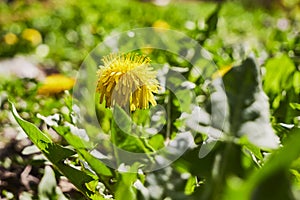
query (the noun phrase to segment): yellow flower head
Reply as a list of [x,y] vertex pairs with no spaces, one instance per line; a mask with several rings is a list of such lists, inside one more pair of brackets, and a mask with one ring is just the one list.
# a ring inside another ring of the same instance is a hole
[[31,42],[32,45],[37,45],[41,43],[42,41],[42,37],[39,31],[35,30],[36,29],[32,29],[28,28],[30,29],[26,29],[22,32],[22,36],[25,40],[29,40],[27,41]]
[[60,74],[52,74],[54,75],[47,76],[42,86],[40,88],[39,87],[38,94],[44,95],[57,94],[65,90],[70,90],[74,86],[75,80],[72,78],[70,78]]
[[4,40],[6,44],[10,45],[14,45],[16,42],[17,44],[18,38],[14,33],[8,33],[4,36]]
[[154,107],[156,104],[153,93],[157,93],[159,87],[158,82],[156,79],[156,72],[149,66],[150,58],[148,57],[136,54],[129,53],[121,55],[112,54],[107,56],[102,59],[104,66],[100,66],[100,68],[97,73],[98,79],[97,90],[100,94],[100,103],[102,103],[105,96],[106,107],[110,107],[116,104],[123,108],[128,105],[130,105],[130,110],[133,111],[138,108],[143,109],[149,107],[149,101]]
[[158,20],[156,21],[152,24],[152,28],[153,27],[155,31],[160,32],[166,31],[163,29],[169,29],[170,27],[170,25],[165,21],[162,20]]

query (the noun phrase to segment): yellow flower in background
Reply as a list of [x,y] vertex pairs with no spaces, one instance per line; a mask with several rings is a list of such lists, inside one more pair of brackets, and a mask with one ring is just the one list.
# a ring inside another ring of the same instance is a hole
[[161,29],[169,29],[170,27],[170,26],[166,21],[160,20],[156,20],[158,21],[155,21],[152,25],[153,28],[158,31],[164,31]]
[[38,31],[34,29],[25,29],[22,33],[22,38],[25,38],[23,39],[30,41],[28,42],[32,42],[30,43],[35,46],[36,45],[40,44],[42,41],[42,37],[39,31]]
[[18,38],[14,33],[8,33],[4,35],[4,42],[9,45],[14,45],[16,42],[17,44]]
[[48,76],[45,78],[43,85],[39,88],[38,93],[38,94],[47,95],[56,94],[61,92],[65,90],[70,90],[74,86],[75,80],[72,78],[70,78],[60,74],[56,74]]
[[100,93],[100,103],[102,103],[105,97],[106,107],[110,107],[116,104],[123,108],[128,105],[130,105],[130,110],[133,111],[137,109],[137,108],[142,109],[149,108],[149,101],[154,107],[156,104],[153,93],[157,93],[159,86],[158,82],[156,79],[156,72],[149,66],[150,58],[143,55],[130,53],[121,55],[112,54],[103,58],[104,66],[100,66],[100,68],[97,72],[98,79],[97,88],[97,92]]
[[226,73],[232,69],[232,66],[230,65],[223,67],[217,71],[212,75],[212,79],[217,79],[215,78],[223,77]]
[[148,55],[152,53],[154,49],[151,45],[146,45],[145,47],[141,48],[141,52],[144,54]]

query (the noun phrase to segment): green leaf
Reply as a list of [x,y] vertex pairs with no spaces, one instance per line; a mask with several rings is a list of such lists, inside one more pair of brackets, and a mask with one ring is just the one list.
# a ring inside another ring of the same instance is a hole
[[[293,199],[290,193],[289,182],[287,179],[287,173],[293,161],[300,157],[300,147],[299,143],[300,139],[300,128],[295,128],[288,134],[290,135],[283,147],[272,154],[261,169],[252,173],[247,180],[243,182],[239,181],[235,184],[233,180],[230,181],[229,188],[227,188],[226,197],[225,199],[236,199],[235,196],[242,195],[246,199],[250,199],[250,197],[257,199]],[[282,197],[283,193],[287,196]],[[283,185],[280,183],[284,183]]]
[[194,191],[197,184],[198,184],[197,181],[196,177],[194,176],[190,176],[189,179],[188,179],[186,184],[184,193],[187,195],[191,195]]
[[133,200],[137,199],[137,190],[134,186],[135,181],[138,179],[138,170],[140,166],[140,164],[138,163],[136,163],[132,165],[129,170],[131,172],[120,172],[119,175],[116,187],[115,194],[115,198],[118,199],[124,199],[124,198]]
[[113,176],[111,169],[109,168],[102,162],[98,159],[94,157],[91,153],[86,150],[86,148],[91,147],[91,144],[87,142],[82,140],[81,138],[76,135],[72,134],[68,128],[64,127],[53,127],[54,130],[58,132],[61,136],[65,138],[68,143],[73,146],[80,155],[89,165],[101,180],[105,183],[107,178]]
[[125,199],[129,199],[133,200],[137,199],[136,193],[137,193],[136,189],[133,185],[133,184],[136,179],[136,174],[134,173],[125,173],[119,176],[121,177],[118,181],[117,190],[116,188],[115,194],[115,198],[118,199],[122,199],[125,197],[127,198]]
[[132,121],[130,117],[120,106],[116,105],[114,108],[113,112],[113,116],[115,120],[117,127],[122,130],[122,131],[126,133],[131,133]]
[[36,126],[31,123],[24,120],[19,116],[13,104],[11,102],[12,113],[17,122],[28,136],[31,141],[42,151],[51,162],[56,163],[57,163],[70,156],[75,154],[75,152],[71,150],[58,145],[54,144],[50,138],[36,127]]
[[84,149],[78,149],[79,154],[80,154],[89,165],[96,173],[99,177],[103,177],[104,176],[109,177],[113,176],[113,174],[110,168],[109,168],[102,162],[98,159],[91,155],[91,153],[90,153]]
[[38,186],[38,189],[39,199],[44,200],[52,199],[67,200],[67,199],[63,194],[59,187],[58,188],[57,183],[55,178],[55,174],[51,167],[50,166],[46,166],[45,168],[44,175],[40,182]]
[[288,89],[293,86],[292,76],[294,71],[297,71],[293,62],[287,55],[283,54],[276,57],[272,58],[268,60],[265,66],[266,68],[266,74],[264,77],[264,87],[265,91],[269,94],[277,94],[281,93],[283,89]]
[[161,134],[157,134],[153,136],[149,139],[149,145],[152,147],[156,150],[158,150],[164,147],[164,138]]
[[259,160],[263,160],[263,156],[261,152],[261,149],[258,147],[249,142],[247,138],[241,138],[239,142],[239,144],[244,146],[244,147],[252,152]]
[[248,58],[240,66],[232,68],[223,78],[226,94],[228,101],[230,113],[229,117],[230,127],[230,133],[233,135],[238,137],[247,136],[250,142],[262,148],[274,148],[278,147],[279,139],[274,132],[269,121],[269,108],[268,99],[262,89],[260,74],[258,67],[252,59]]
[[300,139],[300,129],[298,128],[294,128],[289,134],[290,136],[282,148],[272,154],[272,156],[268,159],[263,168],[256,173],[250,178],[249,182],[252,182],[254,188],[256,184],[256,183],[264,179],[277,171],[282,170],[282,169],[287,170],[294,160],[296,160],[300,155],[300,147],[299,143]]
[[33,143],[37,146],[48,159],[52,163],[56,166],[59,171],[63,174],[85,195],[90,196],[91,192],[86,188],[85,184],[93,180],[93,177],[85,173],[65,164],[63,161],[70,156],[75,154],[75,152],[69,149],[63,147],[52,142],[50,138],[49,138],[33,124],[22,119],[18,114],[13,104],[10,102],[12,113],[14,117],[17,122],[28,136]]
[[295,110],[300,110],[300,104],[298,103],[290,103],[290,107]]
[[93,147],[91,143],[87,141],[86,141],[78,136],[73,134],[70,130],[69,127],[57,126],[53,126],[55,127],[52,127],[55,131],[65,139],[70,145],[76,149],[85,148],[91,148]]
[[90,199],[93,200],[105,200],[107,199],[103,197],[99,194],[95,194],[91,195]]
[[206,21],[206,23],[208,26],[207,31],[206,29],[207,33],[207,34],[205,35],[209,37],[212,33],[216,31],[217,27],[217,25],[219,17],[219,13],[221,9],[221,3],[219,3],[215,9],[210,15]]
[[153,150],[150,145],[147,144],[143,138],[139,138],[140,133],[138,129],[133,129],[132,126],[132,121],[128,114],[120,107],[115,105],[114,110],[114,116],[112,121],[111,132],[111,137],[112,143],[113,143],[118,147],[124,150],[131,151],[131,152],[148,153],[152,152]]
[[98,184],[98,180],[94,180],[90,182],[85,184],[87,188],[91,191],[96,192],[96,188]]

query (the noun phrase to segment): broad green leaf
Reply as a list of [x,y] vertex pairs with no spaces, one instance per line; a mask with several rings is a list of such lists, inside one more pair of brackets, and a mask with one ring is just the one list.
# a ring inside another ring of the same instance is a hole
[[12,113],[18,123],[31,140],[46,156],[51,162],[55,163],[59,162],[68,157],[75,154],[75,152],[71,150],[58,145],[54,144],[50,138],[36,127],[36,126],[31,123],[24,120],[19,116],[13,104],[11,102]]
[[267,97],[263,91],[262,88],[259,69],[252,59],[248,58],[240,66],[232,68],[223,78],[224,84],[229,106],[229,110],[230,133],[233,135],[238,137],[247,136],[250,142],[260,147],[267,148],[274,148],[278,147],[279,139],[274,132],[269,121],[269,106]]
[[263,168],[253,175],[250,177],[249,182],[253,184],[252,187],[255,187],[257,183],[258,182],[266,178],[272,174],[275,174],[276,171],[283,170],[287,170],[294,160],[296,160],[300,155],[300,147],[299,143],[300,139],[300,130],[299,128],[295,128],[289,133],[290,137],[286,142],[282,148],[272,154],[272,155],[267,161],[263,167]]
[[204,112],[191,112],[196,116],[192,116],[190,120],[186,121],[188,126],[198,132],[205,133],[210,137],[217,139],[227,135],[240,138],[241,137],[246,136],[251,143],[261,148],[265,148],[270,149],[278,147],[279,139],[275,134],[271,126],[269,119],[269,108],[268,99],[262,89],[260,74],[258,67],[250,57],[244,61],[241,65],[231,68],[223,77],[223,83],[221,78],[217,78],[211,83],[214,90],[211,94],[210,108],[208,110],[211,120],[205,120],[206,122],[202,120]]
[[22,119],[18,114],[13,104],[10,103],[13,116],[17,122],[28,136],[32,142],[36,145],[49,160],[51,162],[56,166],[59,171],[64,175],[83,193],[89,197],[92,193],[86,188],[85,183],[92,181],[93,177],[85,173],[65,164],[63,161],[70,156],[75,154],[75,152],[69,149],[63,147],[52,142],[50,138],[49,138],[33,124]]
[[[250,199],[250,197],[257,199],[273,199],[278,198],[283,194],[288,195],[283,198],[282,197],[279,199],[294,199],[290,195],[288,187],[290,183],[288,181],[286,177],[288,171],[293,161],[300,157],[300,147],[299,143],[300,139],[300,128],[295,128],[288,134],[290,135],[288,139],[281,149],[279,149],[271,155],[269,159],[265,163],[263,167],[259,170],[252,173],[246,181],[230,181],[229,188],[227,188],[226,197],[225,199],[238,199],[236,197],[241,194],[246,199]],[[270,191],[274,191],[271,193],[279,195],[272,198],[270,192]],[[284,183],[284,185],[279,185],[280,183]],[[276,185],[272,185],[275,183],[276,181]]]
[[122,108],[117,105],[114,108],[113,112],[113,116],[114,120],[116,123],[117,127],[123,131],[123,132],[127,133],[131,133],[132,123],[132,121],[130,117]]
[[103,179],[109,177],[113,175],[110,169],[103,163],[98,159],[91,155],[86,149],[87,148],[92,148],[91,144],[78,136],[71,132],[69,127],[57,126],[53,126],[52,128],[66,140],[72,147],[76,149],[76,150],[83,158],[96,173],[100,179],[104,182],[108,181]]
[[125,173],[121,175],[120,174],[120,179],[118,179],[118,183],[115,194],[115,198],[118,199],[129,199],[133,200],[137,199],[136,193],[137,193],[136,189],[133,185],[136,180],[136,174],[134,173]]
[[[224,137],[228,136],[236,138],[241,138],[246,137],[253,145],[249,144],[245,146],[259,158],[263,158],[258,147],[270,149],[278,147],[279,139],[274,132],[269,121],[269,110],[268,101],[266,96],[262,89],[259,70],[257,66],[252,59],[246,59],[240,66],[234,67],[223,76],[224,88],[220,82],[221,78],[213,80],[213,85],[215,89],[211,96],[211,119],[210,126],[221,132],[218,134],[207,134],[213,138],[220,138],[225,132]],[[208,197],[211,199],[219,199],[228,178],[232,175],[243,176],[244,171],[242,167],[241,146],[246,144],[243,141],[238,145],[229,141],[224,143],[220,143],[222,150],[216,154],[211,167],[212,172],[208,173],[207,185],[205,185],[206,189],[197,189],[193,196],[203,198]],[[203,167],[197,164],[197,168]]]
[[164,147],[164,138],[161,134],[157,134],[153,136],[149,139],[149,145],[150,145],[156,150],[160,149]]
[[276,57],[272,58],[268,60],[265,66],[266,68],[266,74],[264,77],[264,87],[265,91],[269,94],[277,94],[281,93],[283,89],[288,89],[293,86],[293,81],[291,81],[293,77],[293,72],[297,70],[296,69],[295,66],[293,62],[287,55],[283,54]]
[[102,162],[98,159],[96,158],[87,151],[86,148],[90,147],[91,149],[91,144],[85,141],[76,135],[72,134],[68,128],[62,127],[53,127],[55,131],[57,131],[61,136],[65,138],[68,143],[73,146],[76,150],[89,165],[96,173],[101,180],[105,177],[109,177],[113,175],[110,169]]
[[206,22],[208,26],[207,31],[206,29],[207,33],[206,36],[210,36],[213,32],[215,32],[217,28],[217,24],[218,22],[219,16],[218,16],[221,9],[221,3],[219,3],[216,8],[210,15],[206,21]]
[[83,148],[92,148],[92,144],[90,142],[86,141],[78,136],[73,134],[68,127],[58,126],[54,127],[52,127],[55,131],[63,137],[70,145],[76,149]]
[[100,178],[104,176],[109,177],[113,176],[113,174],[110,168],[109,168],[103,163],[98,159],[91,155],[87,150],[83,149],[78,149],[78,152],[84,159],[89,165],[96,173]]
[[295,92],[295,93],[300,94],[300,71],[296,71],[294,74],[293,81],[293,85]]

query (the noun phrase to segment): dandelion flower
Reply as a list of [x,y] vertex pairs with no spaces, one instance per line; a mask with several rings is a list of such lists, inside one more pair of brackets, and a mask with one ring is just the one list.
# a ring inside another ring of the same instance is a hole
[[14,33],[8,33],[4,36],[4,40],[6,44],[10,45],[14,45],[16,42],[17,44],[18,38]]
[[28,28],[30,29],[25,29],[22,33],[22,37],[26,40],[30,42],[31,44],[35,46],[36,45],[40,44],[42,41],[42,37],[39,31],[35,30],[36,29],[32,29]]
[[164,29],[169,29],[170,27],[170,26],[166,21],[160,20],[155,21],[152,25],[152,26],[156,32],[162,32],[167,31]]
[[144,109],[149,107],[149,101],[154,107],[156,104],[153,93],[157,93],[159,87],[158,82],[156,79],[156,72],[149,66],[150,58],[148,57],[136,54],[129,53],[120,55],[112,54],[103,58],[102,60],[105,66],[101,66],[97,73],[98,79],[97,88],[97,92],[100,93],[100,103],[102,103],[105,98],[106,107],[110,107],[116,104],[124,108],[129,105],[131,111],[138,109]]
[[72,78],[70,78],[60,74],[52,74],[54,75],[47,76],[42,86],[40,88],[39,87],[38,94],[44,95],[57,94],[65,90],[70,90],[74,86],[75,80]]

